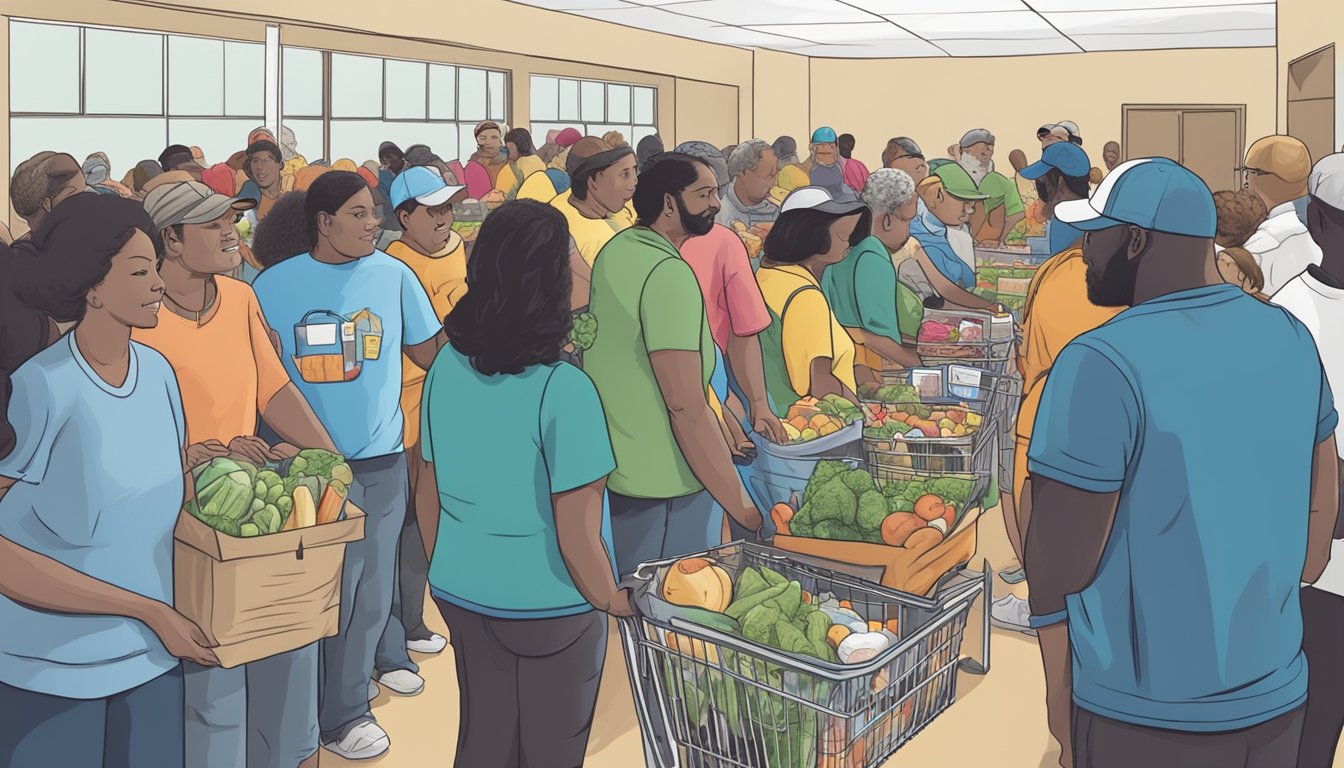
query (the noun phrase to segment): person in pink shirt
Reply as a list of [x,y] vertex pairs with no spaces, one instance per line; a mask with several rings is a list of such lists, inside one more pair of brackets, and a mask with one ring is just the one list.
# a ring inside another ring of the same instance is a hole
[[855,146],[855,137],[851,134],[846,133],[839,136],[837,140],[837,147],[842,160],[844,183],[856,192],[862,191],[870,174],[869,169],[860,161],[852,157]]

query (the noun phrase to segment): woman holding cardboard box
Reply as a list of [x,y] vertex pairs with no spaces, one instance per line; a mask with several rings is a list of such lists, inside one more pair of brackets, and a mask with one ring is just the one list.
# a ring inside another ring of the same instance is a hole
[[[155,266],[157,233],[140,203],[112,196],[76,195],[53,209],[18,256],[21,297],[59,322],[76,322],[75,329],[24,363],[14,374],[6,419],[0,419],[0,624],[0,762],[10,768],[183,767],[183,685],[180,658],[208,666],[218,664],[210,639],[173,609],[172,533],[190,484],[184,463],[185,425],[178,384],[162,354],[131,340],[132,329],[154,327],[164,290]],[[0,337],[0,353],[11,354],[7,339]]]

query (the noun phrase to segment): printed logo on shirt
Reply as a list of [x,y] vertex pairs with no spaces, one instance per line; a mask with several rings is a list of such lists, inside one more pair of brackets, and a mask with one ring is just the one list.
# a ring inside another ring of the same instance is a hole
[[379,359],[381,349],[382,319],[367,308],[346,317],[326,309],[314,309],[305,314],[299,323],[294,326],[295,350],[294,361],[302,379],[308,383],[337,383],[353,381],[359,377],[365,362]]

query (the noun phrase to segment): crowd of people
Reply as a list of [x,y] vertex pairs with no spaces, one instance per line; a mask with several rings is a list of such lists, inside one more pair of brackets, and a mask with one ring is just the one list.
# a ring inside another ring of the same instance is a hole
[[[461,697],[457,765],[582,765],[605,659],[607,616],[632,616],[631,595],[618,584],[640,565],[774,532],[746,483],[759,441],[785,442],[781,418],[798,398],[837,395],[859,404],[861,386],[922,363],[918,334],[927,308],[1006,313],[978,290],[976,249],[1001,249],[1015,231],[1045,240],[1049,252],[1032,279],[1014,358],[1025,396],[1005,439],[987,506],[998,502],[1031,592],[992,605],[996,623],[1040,636],[1048,716],[1064,765],[1330,765],[1344,719],[1338,664],[1325,649],[1344,625],[1344,579],[1331,559],[1341,476],[1329,376],[1344,377],[1344,357],[1327,340],[1344,322],[1344,154],[1317,161],[1291,136],[1265,137],[1247,152],[1243,189],[1213,192],[1191,171],[1163,157],[1124,161],[1112,141],[1095,169],[1073,122],[1042,125],[1035,163],[1015,149],[1012,179],[994,169],[995,135],[977,127],[932,159],[908,136],[889,140],[874,171],[855,158],[855,137],[818,127],[802,160],[791,136],[719,146],[553,130],[539,148],[528,131],[487,121],[475,126],[478,150],[466,163],[385,141],[371,162],[305,160],[289,132],[258,128],[227,161],[211,165],[193,148],[174,144],[115,181],[107,157],[44,152],[18,165],[9,191],[30,231],[0,246],[0,368],[8,418],[0,420],[0,622],[15,629],[0,640],[0,762],[14,766],[315,766],[320,748],[353,760],[379,757],[392,743],[368,705],[381,689],[414,696],[426,686],[411,655],[445,650],[422,616],[427,589],[451,632]],[[367,514],[363,539],[346,547],[337,636],[234,669],[221,669],[210,638],[173,608],[172,534],[195,467],[222,455],[275,461],[303,447],[340,452],[354,471],[349,499]],[[311,317],[366,324],[361,366],[341,371],[304,363]],[[1275,435],[1249,430],[1243,388],[1274,395]],[[487,212],[477,233],[458,234],[454,213],[474,201]],[[596,319],[597,339],[583,350],[569,340],[577,314]]]

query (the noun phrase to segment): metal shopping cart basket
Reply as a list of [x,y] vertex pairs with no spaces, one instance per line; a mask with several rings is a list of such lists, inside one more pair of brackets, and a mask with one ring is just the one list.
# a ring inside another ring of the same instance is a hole
[[990,594],[990,571],[946,589],[932,600],[898,592],[765,546],[739,542],[698,555],[712,560],[735,578],[746,566],[763,566],[801,584],[812,595],[832,594],[868,620],[897,622],[898,639],[872,660],[852,665],[834,664],[783,652],[679,618],[678,607],[660,600],[662,578],[675,560],[643,564],[634,575],[638,617],[620,620],[619,626],[647,755],[656,768],[817,768],[874,768],[955,703],[959,668],[979,675],[988,671],[988,624],[982,633],[982,662],[962,658],[961,646],[972,603]]
[[917,342],[917,352],[927,365],[954,364],[970,365],[997,373],[1007,373],[1012,369],[1014,348],[1016,339],[1016,328],[1012,315],[998,316],[986,312],[925,309]]

